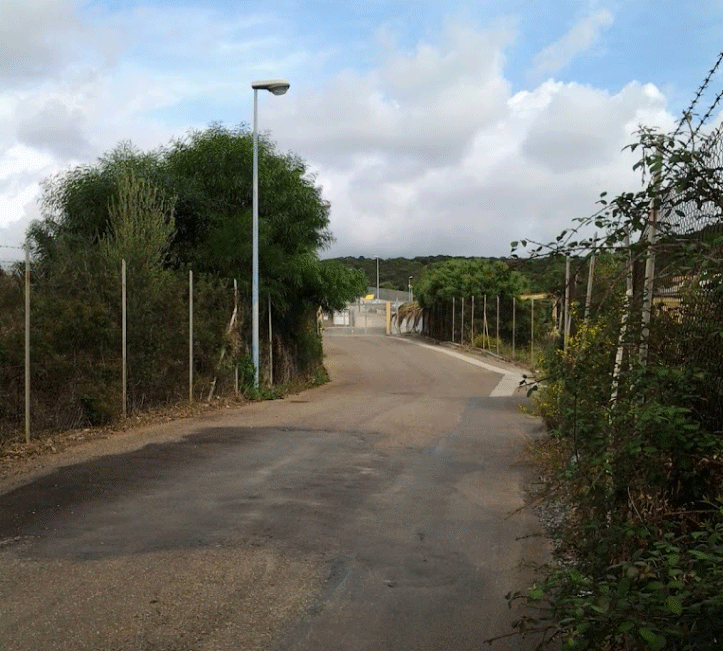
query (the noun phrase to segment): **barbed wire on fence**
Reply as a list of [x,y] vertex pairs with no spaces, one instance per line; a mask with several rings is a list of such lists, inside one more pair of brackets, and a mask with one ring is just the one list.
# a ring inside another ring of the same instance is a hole
[[[714,76],[723,62],[723,50],[719,55],[714,65],[708,73],[699,87],[696,92],[693,99],[688,107],[683,113],[672,136],[675,137],[679,134],[682,127],[686,122],[690,123],[696,106],[705,92],[708,88]],[[716,97],[704,115],[702,116],[696,129],[692,131],[691,138],[694,138],[701,128],[710,117],[723,96],[723,91],[716,96]]]
[[[6,258],[0,259],[0,269],[9,271],[14,266],[23,261],[22,257],[18,257],[13,259]],[[25,251],[25,246],[10,245],[4,244],[0,244],[0,251],[7,251],[11,250],[18,251]],[[13,255],[11,254],[3,253],[6,255]]]

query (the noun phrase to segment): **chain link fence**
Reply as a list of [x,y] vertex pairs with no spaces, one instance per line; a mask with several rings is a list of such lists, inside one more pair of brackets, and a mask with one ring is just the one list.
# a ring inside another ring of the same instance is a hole
[[354,303],[348,305],[345,309],[330,315],[325,315],[323,323],[324,333],[329,336],[340,335],[385,335],[390,333],[390,323],[393,307],[389,301],[376,299],[360,299]]
[[[187,401],[210,401],[214,395],[236,395],[253,374],[249,355],[250,313],[247,297],[237,290],[233,281],[161,271],[137,277],[130,270],[124,284],[121,269],[107,277],[68,273],[46,277],[14,263],[13,269],[0,273],[0,442],[17,434],[25,420],[27,439],[32,431],[66,429],[102,425],[147,409]],[[270,301],[260,302],[260,363],[262,385],[293,381],[296,362]]]
[[[690,190],[673,195],[660,209],[661,226],[659,238],[655,245],[656,264],[653,302],[656,307],[653,317],[664,328],[666,319],[676,321],[676,338],[664,345],[665,354],[669,355],[671,363],[688,365],[697,368],[708,377],[703,400],[714,427],[723,428],[723,127],[719,127],[695,144],[691,141],[690,148],[697,150],[706,169],[708,187],[705,199],[692,195]],[[658,332],[659,339],[665,336]]]
[[466,346],[477,347],[495,354],[515,358],[532,366],[536,366],[536,356],[557,334],[556,326],[559,312],[557,299],[543,294],[533,294],[520,297],[478,296],[454,298],[449,301],[437,301],[423,312],[423,334],[438,340]]

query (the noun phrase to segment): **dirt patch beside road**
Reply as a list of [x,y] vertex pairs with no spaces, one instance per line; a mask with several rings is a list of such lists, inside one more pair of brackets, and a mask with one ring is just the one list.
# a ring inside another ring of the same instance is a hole
[[98,428],[87,428],[57,432],[44,432],[33,434],[29,446],[25,442],[24,437],[14,436],[0,445],[0,495],[57,467],[81,462],[93,457],[117,453],[134,449],[160,437],[166,440],[175,440],[179,435],[174,433],[174,429],[185,430],[186,424],[197,418],[224,414],[249,403],[246,399],[221,398],[208,403],[186,404],[152,410],[128,418],[126,422]]

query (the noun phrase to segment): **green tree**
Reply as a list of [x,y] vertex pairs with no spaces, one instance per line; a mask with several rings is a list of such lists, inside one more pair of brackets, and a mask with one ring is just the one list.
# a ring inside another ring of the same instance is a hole
[[[197,394],[205,391],[203,385],[221,373],[217,390],[233,381],[232,365],[245,367],[250,343],[252,136],[247,128],[228,129],[214,125],[203,131],[194,131],[160,149],[145,153],[124,142],[92,164],[74,168],[48,179],[44,186],[43,220],[32,225],[29,235],[35,245],[33,317],[37,375],[34,384],[38,425],[67,427],[109,420],[120,410],[120,262],[125,258],[128,270],[128,306],[129,396],[132,408],[174,400],[187,395],[188,269],[194,270],[196,303],[194,360]],[[262,328],[262,346],[274,350],[274,381],[283,382],[317,376],[323,358],[315,320],[317,308],[336,309],[366,292],[363,274],[346,266],[321,261],[318,254],[333,240],[329,228],[329,206],[305,163],[296,155],[278,153],[270,138],[261,136],[259,151],[259,198],[260,289],[262,312],[271,304],[274,342],[267,342]],[[232,329],[228,329],[234,307],[233,279],[239,280],[239,310]],[[11,339],[22,325],[14,321],[7,334]]]
[[[110,234],[110,206],[117,194],[118,179],[132,171],[137,177],[150,180],[164,193],[168,190],[161,181],[161,152],[143,153],[125,141],[103,156],[94,165],[83,165],[57,174],[44,181],[42,198],[43,220],[32,225],[29,234],[34,243],[36,257],[43,261],[53,256],[56,247],[62,242],[69,242],[75,248],[88,247],[108,238]],[[174,193],[169,191],[168,198],[172,197]]]
[[[30,231],[41,259],[50,257],[60,241],[68,241],[76,249],[114,237],[110,211],[118,179],[130,171],[155,187],[156,200],[174,204],[174,228],[165,263],[174,268],[188,266],[201,273],[208,273],[217,277],[238,279],[242,292],[250,292],[252,179],[252,135],[245,126],[234,129],[213,125],[204,131],[194,131],[160,150],[144,153],[124,142],[93,165],[80,167],[51,178],[45,185],[44,200],[45,218]],[[259,137],[259,234],[260,294],[271,298],[276,314],[283,315],[332,302],[337,295],[351,301],[364,292],[350,284],[343,275],[323,272],[319,254],[333,239],[329,229],[329,208],[305,163],[296,154],[279,154],[269,137]]]
[[505,262],[498,260],[474,259],[454,259],[433,265],[425,270],[415,285],[415,295],[421,307],[431,307],[436,301],[450,301],[455,298],[475,296],[481,298],[484,294],[489,297],[500,296],[501,301],[518,296],[528,290],[528,283],[524,276],[510,269]]
[[319,274],[317,290],[318,295],[315,300],[326,312],[341,310],[348,302],[365,294],[367,290],[367,279],[363,271],[351,268],[334,261],[322,261],[319,267]]
[[132,169],[127,169],[117,179],[115,196],[111,197],[108,208],[108,237],[104,240],[105,250],[110,262],[117,267],[121,259],[125,260],[130,270],[139,274],[145,269],[160,267],[168,250],[174,229],[173,205],[175,200],[162,197],[157,187],[147,178],[140,176]]

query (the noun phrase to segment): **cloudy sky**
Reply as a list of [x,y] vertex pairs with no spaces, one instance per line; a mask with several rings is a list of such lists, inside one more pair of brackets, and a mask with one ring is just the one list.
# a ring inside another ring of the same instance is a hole
[[[510,241],[525,238],[548,241],[575,218],[592,213],[600,191],[636,190],[640,181],[631,171],[632,159],[622,150],[639,124],[673,126],[723,47],[723,0],[360,0],[186,0],[0,0],[0,261],[10,257],[32,219],[40,218],[39,182],[58,171],[91,162],[123,139],[149,150],[213,121],[233,126],[252,119],[251,80],[284,77],[292,83],[287,96],[260,95],[259,122],[283,150],[294,151],[308,162],[332,207],[331,226],[337,242],[323,256],[507,255]],[[712,93],[723,89],[723,74],[713,79]]]

